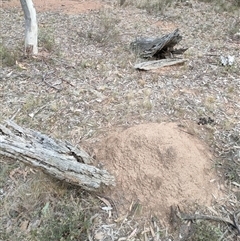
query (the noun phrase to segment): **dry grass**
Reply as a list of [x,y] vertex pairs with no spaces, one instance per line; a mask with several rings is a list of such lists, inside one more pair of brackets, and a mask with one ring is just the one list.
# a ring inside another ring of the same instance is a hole
[[[138,8],[142,9],[146,9],[148,13],[164,13],[165,10],[173,4],[177,2],[178,1],[172,0],[155,0],[151,1],[147,0],[140,0],[136,1],[124,1],[124,3],[122,5],[126,6],[130,5],[135,6]],[[121,3],[119,4],[121,5]]]
[[[0,122],[11,118],[21,125],[38,130],[60,139],[66,139],[76,145],[80,144],[91,150],[91,143],[106,131],[120,125],[130,125],[149,122],[176,121],[181,123],[207,142],[215,154],[219,175],[227,177],[228,195],[215,205],[217,214],[225,216],[240,208],[239,200],[240,167],[240,69],[239,40],[232,40],[232,36],[238,31],[239,11],[215,11],[210,3],[194,3],[187,5],[183,2],[169,2],[169,8],[162,6],[163,14],[150,15],[144,9],[152,13],[161,8],[159,1],[136,1],[137,9],[126,1],[124,8],[115,8],[71,16],[55,13],[39,13],[41,57],[32,59],[24,59],[18,46],[22,46],[23,20],[21,11],[0,9],[5,22],[2,28],[2,44],[0,49],[3,65],[0,74]],[[154,232],[162,240],[166,237],[171,237],[167,229],[156,222],[146,222],[144,228],[134,220],[134,215],[123,219],[115,214],[109,219],[109,213],[100,208],[106,205],[95,197],[51,179],[40,173],[32,173],[32,170],[18,163],[14,163],[1,157],[0,184],[1,196],[0,200],[1,216],[0,240],[47,240],[46,235],[51,238],[51,230],[62,234],[62,240],[91,240],[91,237],[105,237],[101,240],[150,240]],[[129,44],[138,36],[159,36],[172,31],[175,27],[179,28],[183,37],[181,47],[190,47],[185,56],[189,60],[187,64],[156,73],[152,72],[140,72],[133,69],[132,65],[139,60],[129,50]],[[210,231],[217,235],[222,235],[223,240],[236,240],[236,234],[224,225],[216,224]],[[214,118],[214,125],[203,126],[200,131],[193,128],[201,116]],[[220,63],[220,55],[235,55],[235,64],[231,67],[223,67]],[[14,49],[17,53],[5,55],[7,50]],[[84,227],[74,226],[77,222],[82,223]],[[202,222],[198,230],[205,230]],[[6,64],[13,55],[12,64]],[[72,239],[68,233],[74,233]]]

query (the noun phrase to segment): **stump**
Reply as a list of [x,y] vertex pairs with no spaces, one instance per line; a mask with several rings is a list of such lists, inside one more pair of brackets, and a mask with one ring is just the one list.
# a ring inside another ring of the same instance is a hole
[[139,38],[134,41],[130,45],[131,50],[135,52],[140,58],[150,58],[163,59],[169,57],[170,57],[176,54],[183,54],[187,49],[188,48],[176,49],[172,48],[182,40],[182,36],[180,36],[179,31],[177,28],[175,31],[160,38]]

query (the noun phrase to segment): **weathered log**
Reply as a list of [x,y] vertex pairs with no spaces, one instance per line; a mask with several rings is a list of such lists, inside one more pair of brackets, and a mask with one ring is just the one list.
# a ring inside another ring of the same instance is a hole
[[140,58],[151,58],[162,59],[168,57],[166,56],[171,56],[175,54],[180,54],[184,53],[187,49],[174,49],[172,48],[182,40],[182,36],[180,36],[179,31],[177,28],[175,31],[160,38],[139,38],[134,41],[130,45],[131,50],[135,52]]
[[115,185],[115,178],[105,170],[101,170],[90,164],[92,163],[92,158],[83,150],[76,148],[66,141],[65,142],[53,139],[39,132],[29,129],[21,127],[14,123],[15,122],[8,121],[6,125],[0,125],[0,155],[24,162],[24,163],[43,170],[46,173],[58,179],[63,180],[69,183],[80,186],[86,190],[95,191],[104,186]]

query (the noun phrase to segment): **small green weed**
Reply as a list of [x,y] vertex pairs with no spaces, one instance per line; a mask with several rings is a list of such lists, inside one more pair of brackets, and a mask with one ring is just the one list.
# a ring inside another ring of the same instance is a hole
[[0,188],[2,188],[6,185],[7,179],[7,178],[9,175],[10,171],[17,167],[19,164],[16,162],[11,160],[11,159],[6,158],[2,159],[4,158],[0,159]]
[[190,241],[219,241],[222,234],[221,230],[216,226],[210,224],[210,223],[202,221],[201,221],[197,223],[195,225],[195,231],[194,235],[190,238]]
[[234,129],[233,124],[234,126],[233,122],[228,122],[230,123],[224,123],[224,127],[225,131],[223,131],[223,132],[225,136],[225,146],[227,142],[228,143],[233,143],[228,147],[224,146],[226,147],[217,148],[222,151],[219,155],[222,161],[218,163],[218,167],[219,167],[226,178],[228,181],[233,182],[240,183],[240,179],[239,152],[237,148],[240,144],[240,138],[239,131],[235,130]]
[[49,29],[41,29],[39,30],[38,39],[39,43],[39,47],[41,47],[45,49],[49,52],[53,51],[55,46],[55,40],[54,36]]
[[7,67],[13,66],[15,65],[17,60],[20,56],[20,52],[18,50],[10,48],[1,43],[0,44],[0,54],[1,64],[4,68],[4,66],[9,66]]
[[[240,181],[240,168],[238,164],[232,160],[226,160],[223,165],[224,170],[225,174],[225,175],[227,178],[229,180],[233,182],[239,183]],[[233,154],[233,159],[234,157],[238,154]]]
[[[236,6],[240,6],[240,0],[232,0],[228,1],[224,0],[214,0],[214,2],[218,4],[222,4],[227,3],[227,2],[232,4]],[[198,1],[205,2],[213,2],[213,0],[200,0]]]
[[45,205],[44,209],[42,225],[37,231],[33,231],[32,234],[39,241],[57,241],[61,240],[62,241],[83,240],[87,240],[87,231],[90,226],[90,217],[87,212],[82,210],[80,204],[76,205],[66,204],[68,203],[62,204],[62,203],[53,207]]
[[117,29],[116,30],[116,26],[119,21],[119,20],[111,16],[111,14],[106,11],[102,11],[100,14],[99,20],[96,24],[98,25],[97,29],[99,30],[96,32],[92,29],[90,29],[87,33],[87,37],[90,39],[99,43],[105,43],[107,42],[112,43],[116,41],[119,35],[119,33]]
[[216,10],[221,11],[232,11],[237,10],[238,7],[240,7],[240,0],[229,0],[231,1],[223,0],[199,0],[200,2],[213,3],[215,7]]
[[159,12],[163,13],[165,9],[171,5],[175,0],[152,0],[154,1],[146,0],[138,0],[136,1],[131,2],[127,3],[126,1],[125,5],[134,5],[139,8],[141,9],[145,9],[150,13],[154,13]]

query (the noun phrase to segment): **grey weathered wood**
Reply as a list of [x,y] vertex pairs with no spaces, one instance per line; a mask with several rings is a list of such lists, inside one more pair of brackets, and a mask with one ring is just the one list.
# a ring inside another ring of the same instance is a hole
[[92,158],[84,151],[73,146],[69,143],[53,139],[39,132],[18,126],[15,122],[8,121],[6,125],[0,125],[0,155],[24,162],[24,163],[43,170],[46,173],[58,179],[63,180],[72,184],[80,186],[87,190],[94,191],[104,186],[115,185],[115,178],[105,170],[101,170],[90,164],[92,163]]
[[182,40],[182,36],[180,36],[179,31],[177,28],[175,31],[160,38],[139,38],[134,41],[130,45],[131,50],[135,52],[139,57],[144,58],[153,58],[162,59],[167,57],[165,56],[170,56],[174,54],[180,54],[184,53],[187,49],[174,49],[172,48]]
[[175,65],[182,64],[188,60],[186,59],[160,59],[162,60],[149,61],[136,64],[134,66],[135,69],[146,70],[153,70],[164,67],[169,66]]

